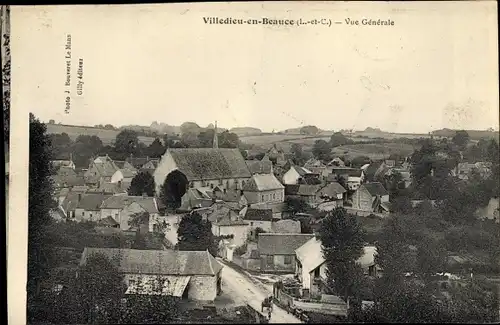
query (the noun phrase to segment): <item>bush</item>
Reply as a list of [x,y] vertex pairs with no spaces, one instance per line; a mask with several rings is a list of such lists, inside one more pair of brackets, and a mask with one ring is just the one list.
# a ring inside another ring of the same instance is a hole
[[240,256],[244,255],[247,251],[247,245],[246,243],[242,245],[235,248],[234,253],[235,255]]

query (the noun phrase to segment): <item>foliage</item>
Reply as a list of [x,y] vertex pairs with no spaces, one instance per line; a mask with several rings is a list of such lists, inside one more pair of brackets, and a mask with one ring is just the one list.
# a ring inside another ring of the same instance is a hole
[[330,141],[330,146],[333,147],[331,148],[354,143],[354,141],[346,137],[340,132],[336,132],[331,136]]
[[153,176],[147,172],[139,172],[132,180],[129,187],[128,191],[128,195],[135,196],[141,196],[145,192],[147,196],[152,197],[155,195],[155,184]]
[[247,243],[242,244],[244,245],[239,246],[234,249],[234,253],[236,256],[240,256],[244,255],[247,251],[248,245],[247,247]]
[[[5,48],[5,56],[2,56],[1,60],[2,64],[1,68],[2,70],[2,86],[3,110],[4,132],[4,142],[7,146],[9,144],[10,134],[10,106],[11,100],[10,95],[11,73],[11,66],[10,43],[10,33],[2,33],[2,48]],[[10,24],[10,6],[7,5],[5,9],[6,9],[6,17],[1,17],[6,20],[6,24]]]
[[137,153],[139,147],[139,143],[137,131],[126,129],[118,133],[115,140],[114,147],[117,153],[124,154],[124,156],[128,156],[131,154],[137,154]]
[[315,135],[319,133],[319,129],[316,126],[310,125],[306,126],[304,126],[300,128],[300,134],[311,135]]
[[28,208],[28,281],[27,286],[28,302],[37,295],[40,282],[46,275],[47,270],[50,266],[52,249],[50,241],[47,237],[47,231],[51,225],[51,218],[49,212],[54,203],[51,196],[52,190],[52,184],[50,179],[51,171],[50,158],[51,160],[50,141],[46,133],[46,127],[32,114],[30,114],[29,129],[29,185]]
[[178,246],[179,250],[190,251],[203,251],[207,250],[214,256],[216,256],[218,247],[216,245],[212,231],[212,223],[208,220],[203,220],[202,216],[196,213],[192,213],[184,216],[181,220],[177,231],[178,237]]
[[295,164],[300,166],[304,164],[304,157],[302,147],[300,144],[296,143],[292,143],[291,148],[292,160],[294,163]]
[[446,261],[446,251],[441,242],[438,241],[431,238],[427,238],[425,245],[419,245],[416,258],[417,267],[416,269],[418,274],[425,279],[430,278],[437,273],[444,272]]
[[163,184],[160,189],[160,199],[164,204],[168,208],[174,210],[180,207],[181,205],[182,196],[186,193],[188,184],[187,178],[182,173],[177,171],[173,171],[167,175]]
[[323,254],[327,264],[327,274],[329,286],[334,289],[336,293],[346,298],[359,295],[362,273],[357,261],[363,255],[364,237],[364,232],[361,226],[354,217],[348,214],[344,208],[336,208],[323,219],[320,228],[318,237],[321,241]]
[[306,212],[309,208],[308,204],[307,203],[303,198],[297,197],[293,197],[287,196],[285,199],[286,210],[290,212],[297,213],[301,213]]
[[350,162],[350,166],[354,168],[359,168],[366,164],[368,164],[372,161],[371,160],[369,157],[365,156],[355,156]]
[[159,295],[131,295],[127,300],[127,304],[121,317],[120,324],[169,324],[178,314],[178,298],[174,297]]
[[[87,135],[79,135],[76,139],[70,151],[73,155],[73,160],[77,168],[88,168],[90,161],[91,157],[95,156],[101,152],[103,145],[101,139],[95,135],[91,136]],[[69,151],[67,155],[69,157]]]
[[159,138],[155,138],[155,139],[149,146],[146,151],[147,151],[149,157],[154,158],[159,158],[164,154],[165,150],[165,148],[161,142]]
[[313,154],[315,158],[323,161],[327,161],[331,160],[331,147],[330,145],[327,141],[323,140],[316,140],[313,146],[312,151]]
[[457,131],[455,135],[453,136],[452,141],[453,143],[463,150],[466,146],[470,139],[469,134],[464,130],[459,130],[461,131]]

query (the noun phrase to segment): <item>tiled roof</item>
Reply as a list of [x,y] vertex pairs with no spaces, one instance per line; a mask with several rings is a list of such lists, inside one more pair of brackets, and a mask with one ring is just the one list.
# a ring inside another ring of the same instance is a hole
[[82,197],[80,201],[77,206],[78,209],[82,209],[90,211],[95,211],[100,210],[100,207],[104,200],[105,200],[111,196],[100,193],[85,193],[87,194],[82,194]]
[[244,218],[245,220],[256,221],[271,221],[273,217],[273,213],[271,209],[261,209],[247,208]]
[[180,149],[174,148],[167,151],[171,154],[179,170],[187,177],[189,181],[196,180],[224,179],[231,178],[250,178],[251,174],[239,149],[223,149],[201,148],[194,148]]
[[61,205],[61,206],[65,212],[74,211],[78,205],[79,199],[80,198],[79,193],[77,193],[72,191],[70,192],[69,192],[63,201]]
[[53,182],[56,187],[67,187],[80,186],[85,185],[85,180],[83,177],[75,175],[70,175],[66,176],[62,175],[57,175],[51,176],[51,178]]
[[272,162],[270,161],[249,160],[248,160],[244,160],[248,168],[252,174],[268,174],[272,173]]
[[337,182],[332,182],[320,189],[320,193],[323,195],[325,195],[331,197],[335,197],[339,194],[342,194],[346,192],[346,189],[341,185]]
[[312,158],[308,160],[304,165],[305,168],[318,167],[323,167],[325,166],[321,161],[314,158]]
[[363,184],[363,185],[372,196],[383,196],[388,195],[388,193],[381,183],[377,182],[372,182],[374,183],[369,183]]
[[117,161],[115,160],[114,162],[116,166],[120,169],[123,169],[125,164],[125,161]]
[[332,171],[333,174],[342,175],[347,175],[351,177],[361,177],[362,175],[362,169],[350,168],[344,167],[346,168],[333,168]]
[[89,190],[89,192],[94,192],[92,191],[98,192],[111,194],[115,194],[126,193],[126,189],[125,191],[118,183],[116,183],[105,182],[101,184],[101,185],[98,189],[94,190]]
[[264,202],[260,203],[256,203],[251,205],[250,207],[256,209],[271,209],[273,213],[280,213],[284,211],[286,207],[286,204],[283,202],[270,203],[268,202]]
[[86,247],[81,258],[80,265],[85,264],[87,257],[93,253],[100,253],[108,257],[112,262],[116,263],[120,271],[124,273],[135,274],[185,275],[217,275],[223,267],[208,251],[188,251],[166,250],[141,250],[110,248],[92,248]]
[[101,205],[101,209],[123,209],[134,202],[138,204],[145,210],[150,213],[158,213],[158,210],[155,198],[151,197],[133,196],[120,195],[116,195],[110,197],[103,201]]
[[297,221],[289,219],[284,219],[286,220],[280,220],[273,223],[272,224],[272,232],[277,233],[301,233],[301,226],[300,221]]
[[311,196],[316,195],[317,192],[321,189],[321,185],[312,185],[300,184],[296,195],[305,196]]
[[294,165],[291,167],[294,168],[299,175],[302,176],[306,175],[307,174],[312,173],[313,172],[308,169],[303,167],[302,167]]
[[71,188],[71,192],[85,193],[86,192],[89,190],[89,187],[85,185],[76,185],[78,186],[74,186]]
[[295,255],[295,250],[301,246],[309,240],[315,236],[312,234],[291,234],[269,233],[260,233],[258,239],[258,248],[260,255]]
[[111,227],[119,225],[119,224],[113,217],[109,216],[106,218],[102,219],[98,221],[98,224],[102,226],[109,226]]
[[246,182],[243,188],[244,191],[265,191],[279,189],[284,189],[284,187],[279,181],[273,174],[257,174],[252,176],[250,180]]
[[112,160],[109,159],[104,162],[100,163],[101,162],[94,162],[94,164],[97,170],[99,175],[102,177],[111,177],[118,170],[119,170],[118,166],[116,166]]
[[133,166],[138,169],[142,167],[144,164],[148,162],[149,158],[145,157],[129,157],[125,160]]

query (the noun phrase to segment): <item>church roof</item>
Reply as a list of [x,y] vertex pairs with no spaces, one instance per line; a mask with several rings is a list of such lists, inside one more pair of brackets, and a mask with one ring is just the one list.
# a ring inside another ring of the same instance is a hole
[[251,174],[239,149],[234,149],[194,148],[170,148],[168,151],[177,165],[179,171],[183,173],[189,181],[198,180],[224,179],[233,178],[250,178]]

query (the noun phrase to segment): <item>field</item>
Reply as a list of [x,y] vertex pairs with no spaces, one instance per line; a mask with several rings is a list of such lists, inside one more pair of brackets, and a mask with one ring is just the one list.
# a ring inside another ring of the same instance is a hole
[[407,156],[414,152],[417,147],[408,144],[396,143],[386,143],[368,144],[360,143],[358,144],[348,145],[334,148],[331,152],[335,155],[341,155],[345,154],[349,156],[367,156],[371,159],[375,160],[387,158],[392,154],[396,154],[404,156]]
[[[111,145],[115,141],[116,135],[121,131],[115,130],[110,130],[91,127],[78,126],[74,126],[58,124],[46,124],[47,128],[47,133],[52,134],[67,133],[72,140],[74,140],[80,135],[88,135],[92,136],[94,135],[100,138],[104,145]],[[154,138],[150,137],[139,136],[139,141],[145,143],[143,144],[150,145],[154,140]]]

